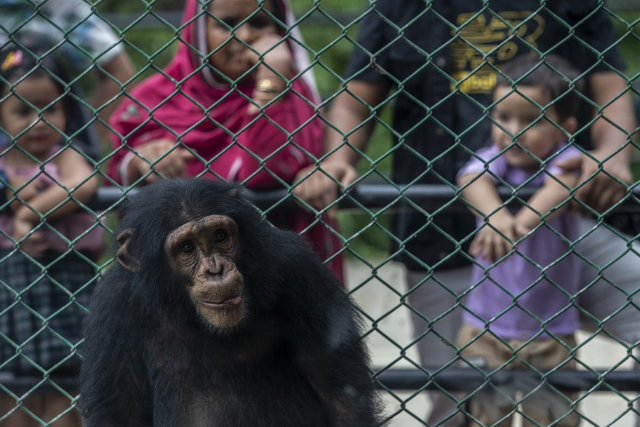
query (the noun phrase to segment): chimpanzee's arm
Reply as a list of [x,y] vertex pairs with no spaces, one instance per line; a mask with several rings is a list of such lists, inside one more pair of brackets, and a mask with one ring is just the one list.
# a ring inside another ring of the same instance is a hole
[[152,411],[150,403],[150,388],[143,359],[144,337],[140,336],[139,331],[144,330],[143,320],[138,317],[139,310],[132,308],[133,300],[130,290],[130,283],[123,282],[124,278],[116,274],[117,267],[112,267],[97,287],[92,297],[89,314],[85,322],[85,341],[83,347],[83,361],[81,373],[81,406],[85,427],[122,427],[152,425]]
[[[287,279],[291,281],[286,287],[283,301],[285,305],[282,309],[290,315],[287,323],[291,326],[290,341],[296,350],[296,362],[326,409],[331,421],[330,427],[369,427],[382,425],[379,415],[379,410],[368,366],[368,356],[360,334],[359,318],[349,297],[345,294],[336,278],[317,260],[316,256],[298,247],[289,270],[290,275]],[[286,255],[286,251],[278,252],[282,260]]]
[[329,308],[325,333],[319,332],[316,336],[317,342],[307,341],[305,346],[302,341],[298,353],[306,376],[318,396],[329,413],[332,421],[331,426],[339,427],[370,426],[379,426],[377,401],[373,388],[372,381],[368,368],[368,357],[363,347],[358,328],[351,318],[341,309]]

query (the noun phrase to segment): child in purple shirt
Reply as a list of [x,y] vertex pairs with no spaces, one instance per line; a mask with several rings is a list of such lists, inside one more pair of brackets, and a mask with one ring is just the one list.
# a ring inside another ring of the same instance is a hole
[[[580,287],[578,258],[573,252],[573,244],[579,237],[577,218],[567,209],[572,190],[579,180],[579,173],[561,169],[558,164],[582,153],[567,142],[578,126],[575,116],[579,100],[572,83],[578,76],[562,59],[549,55],[543,60],[534,56],[519,58],[505,66],[493,92],[492,145],[477,152],[458,174],[458,185],[472,212],[479,217],[479,228],[470,248],[470,253],[476,260],[470,289],[463,300],[463,326],[458,334],[457,343],[464,365],[496,369],[531,368],[542,371],[576,366],[570,354],[575,346],[574,332],[579,328],[578,313],[572,302]],[[484,425],[510,424],[512,420],[508,416],[521,402],[523,413],[541,425],[576,426],[580,418],[570,407],[573,396],[545,386],[532,393],[538,384],[520,385],[521,389],[492,394],[488,387],[475,394],[470,403],[470,413]],[[539,188],[528,201],[514,208],[503,204],[496,189],[497,184],[517,189],[532,187]],[[514,392],[522,392],[522,401],[518,403]]]

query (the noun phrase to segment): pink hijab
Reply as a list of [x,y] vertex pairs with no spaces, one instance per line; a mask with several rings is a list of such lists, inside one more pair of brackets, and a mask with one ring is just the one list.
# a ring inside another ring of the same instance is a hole
[[[127,147],[135,147],[148,141],[165,138],[180,141],[202,158],[188,165],[188,176],[194,176],[203,171],[207,162],[220,156],[234,142],[234,138],[256,119],[257,115],[238,114],[245,111],[254,88],[254,83],[250,81],[233,86],[213,82],[206,66],[202,64],[202,58],[206,53],[205,21],[208,4],[203,4],[198,0],[186,0],[183,19],[184,26],[176,55],[168,66],[161,72],[145,80],[132,91],[112,116],[110,124],[117,133],[113,139],[115,153],[109,168],[109,175],[118,179],[118,165],[129,151],[123,147],[123,138]],[[273,0],[276,4],[276,9],[286,15],[281,19],[288,25],[292,25],[287,43],[292,53],[296,67],[295,73],[302,73],[291,83],[298,102],[307,104],[300,106],[305,110],[310,110],[306,100],[317,106],[319,100],[314,79],[306,53],[292,38],[300,43],[302,39],[290,9],[284,0]],[[230,165],[225,165],[225,160],[221,159],[209,167],[224,178]],[[317,156],[321,155],[321,142],[316,149],[309,150],[309,154]],[[315,130],[316,137],[321,137],[318,133],[319,123]]]
[[[124,158],[138,146],[155,139],[167,139],[177,141],[197,154],[198,158],[187,163],[187,176],[199,176],[205,169],[227,180],[247,181],[247,186],[254,188],[277,188],[283,182],[291,182],[299,170],[311,164],[322,154],[322,123],[318,116],[318,98],[314,78],[305,52],[300,46],[302,39],[290,10],[283,0],[273,0],[276,10],[285,17],[276,16],[288,26],[286,41],[292,53],[297,74],[284,100],[265,109],[262,113],[250,114],[246,111],[255,85],[251,81],[231,87],[213,81],[202,59],[207,52],[204,29],[205,17],[201,0],[187,0],[183,20],[185,24],[175,57],[165,69],[138,85],[118,108],[109,122],[116,132],[113,139],[114,153],[109,166],[109,175],[121,183],[119,170]],[[300,211],[280,211],[276,209],[270,212],[269,218],[275,225],[301,233],[323,260],[333,257],[327,264],[342,281],[343,277],[342,256],[334,256],[342,250],[342,243],[332,230],[338,229],[334,218],[324,218],[319,222],[315,215]],[[213,177],[208,172],[204,176]]]

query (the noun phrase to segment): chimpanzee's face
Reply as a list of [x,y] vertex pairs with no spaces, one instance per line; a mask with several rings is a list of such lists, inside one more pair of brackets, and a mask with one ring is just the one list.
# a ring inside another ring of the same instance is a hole
[[238,227],[235,221],[228,216],[213,215],[187,222],[170,233],[165,242],[165,253],[171,264],[178,274],[192,279],[187,291],[202,320],[215,331],[222,332],[239,325],[245,317],[244,279],[235,262],[239,239]]

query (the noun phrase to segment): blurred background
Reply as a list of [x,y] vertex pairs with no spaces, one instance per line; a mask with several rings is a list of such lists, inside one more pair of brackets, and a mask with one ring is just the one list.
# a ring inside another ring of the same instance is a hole
[[[408,359],[418,360],[417,353],[412,343],[408,309],[404,306],[405,284],[401,265],[388,260],[390,247],[389,214],[385,209],[373,211],[362,207],[339,211],[341,233],[347,241],[347,284],[366,315],[369,334],[367,338],[372,352],[374,365],[378,367],[409,367]],[[342,74],[354,45],[359,23],[372,3],[366,0],[291,0],[310,57],[317,62],[314,68],[320,92],[327,105],[343,85]],[[96,3],[96,12],[122,36],[128,52],[136,65],[138,81],[165,66],[173,55],[181,26],[181,4],[172,0],[104,0]],[[640,88],[640,0],[611,0],[603,6],[609,13],[618,37],[618,46],[627,64],[625,76],[631,88]],[[634,426],[637,416],[632,409],[636,394],[590,393],[584,396],[579,412],[584,416],[582,426]],[[589,340],[580,355],[580,361],[595,369],[631,369],[630,351],[623,345],[608,340],[581,335],[581,340]],[[390,174],[392,150],[391,136],[386,126],[377,126],[374,142],[368,146],[367,156],[359,165],[359,174],[368,176],[368,180],[382,182]],[[398,411],[391,425],[406,427],[425,425],[421,421],[428,409],[427,399],[420,392],[406,393],[384,392],[389,416]],[[636,149],[634,169],[635,181],[640,180],[640,158]],[[391,122],[388,106],[377,119],[381,122]],[[640,89],[633,89],[633,96],[638,104]]]
[[[342,75],[351,51],[354,47],[359,23],[368,11],[371,3],[367,0],[290,0],[311,59],[318,62],[313,67],[321,96],[329,105],[332,96],[340,91],[343,85]],[[174,53],[181,26],[181,3],[170,0],[159,0],[147,2],[143,0],[104,0],[96,3],[96,12],[118,32],[122,34],[127,50],[139,72],[136,79],[140,80],[166,65]],[[384,210],[373,212],[366,209],[340,210],[341,235],[348,240],[348,256],[353,260],[385,259],[389,254],[390,242],[388,228],[388,214]],[[637,103],[640,87],[640,0],[612,0],[604,3],[603,8],[609,13],[618,37],[618,47],[627,64],[626,77],[630,86],[635,87],[633,95]],[[373,139],[374,143],[368,145],[367,158],[361,161],[358,168],[361,175],[367,175],[370,182],[383,181],[390,172],[393,152],[390,132],[386,126],[377,126]],[[377,119],[381,122],[391,123],[391,106],[387,107]],[[636,181],[640,178],[640,157],[636,149],[634,172]]]

